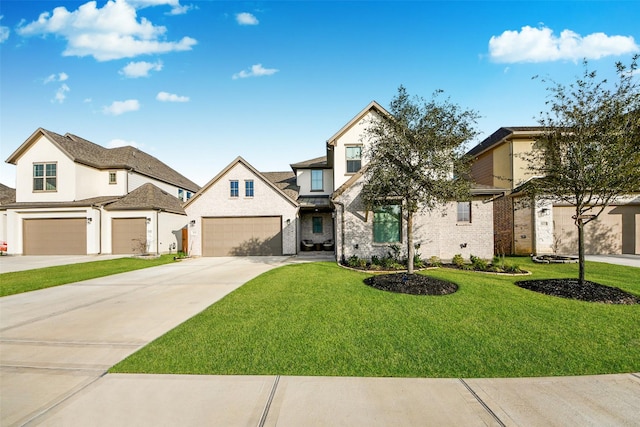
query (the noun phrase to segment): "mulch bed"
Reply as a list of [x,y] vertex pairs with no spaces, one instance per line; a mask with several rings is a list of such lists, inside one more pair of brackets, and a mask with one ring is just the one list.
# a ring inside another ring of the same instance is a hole
[[546,280],[533,280],[519,281],[515,283],[519,287],[548,295],[591,302],[597,302],[611,304],[640,304],[640,298],[615,287],[604,286],[594,282],[586,281],[580,286],[577,279],[548,279]]
[[371,277],[364,280],[365,284],[380,290],[416,295],[445,295],[453,293],[458,290],[458,286],[451,282],[431,277],[415,274],[395,273],[397,274],[384,274]]

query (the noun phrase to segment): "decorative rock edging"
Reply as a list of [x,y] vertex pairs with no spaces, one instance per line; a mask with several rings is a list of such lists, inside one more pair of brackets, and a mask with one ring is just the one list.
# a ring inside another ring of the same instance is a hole
[[555,263],[563,264],[570,263],[575,263],[579,262],[578,257],[572,256],[547,255],[546,255],[532,255],[532,261],[538,263],[546,264]]

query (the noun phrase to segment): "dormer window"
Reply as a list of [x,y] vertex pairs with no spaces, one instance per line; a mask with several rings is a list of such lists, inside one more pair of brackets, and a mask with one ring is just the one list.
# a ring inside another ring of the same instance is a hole
[[320,170],[312,170],[311,173],[311,191],[323,191],[323,170],[319,169]]
[[346,146],[346,174],[354,174],[358,172],[361,168],[362,150],[362,146]]
[[114,171],[110,171],[109,174],[109,183],[110,185],[117,184],[117,173]]
[[35,163],[33,166],[33,191],[57,191],[57,163]]

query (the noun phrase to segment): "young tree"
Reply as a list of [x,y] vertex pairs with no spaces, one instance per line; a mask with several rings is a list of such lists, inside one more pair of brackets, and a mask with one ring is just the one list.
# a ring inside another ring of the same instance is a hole
[[534,198],[566,202],[575,208],[574,220],[578,231],[579,283],[584,284],[584,226],[598,218],[605,208],[623,196],[640,190],[640,93],[638,83],[637,54],[628,67],[619,62],[616,64],[617,80],[612,86],[605,80],[598,80],[595,71],[589,70],[587,60],[583,61],[584,74],[567,86],[549,79],[541,79],[546,83],[550,98],[547,102],[550,110],[540,113],[539,122],[543,128],[543,134],[528,157],[529,168],[535,175],[543,178],[531,180],[529,190]]
[[408,273],[413,274],[414,247],[413,226],[413,215],[424,209],[431,210],[453,200],[470,200],[470,183],[466,178],[467,165],[463,160],[464,144],[478,134],[475,128],[478,115],[475,111],[462,109],[448,99],[438,100],[439,90],[428,102],[420,97],[410,98],[404,86],[399,86],[397,95],[391,101],[389,115],[384,114],[371,121],[362,139],[370,143],[364,154],[368,162],[364,172],[363,199],[368,208],[374,209],[399,204],[406,223]]

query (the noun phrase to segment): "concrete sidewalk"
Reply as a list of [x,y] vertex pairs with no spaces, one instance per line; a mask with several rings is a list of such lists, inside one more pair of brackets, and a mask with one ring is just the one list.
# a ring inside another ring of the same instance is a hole
[[640,374],[573,377],[506,379],[421,379],[324,377],[233,376],[146,375],[109,374],[35,420],[33,425],[132,426],[309,426],[529,426],[625,426],[640,425]]

